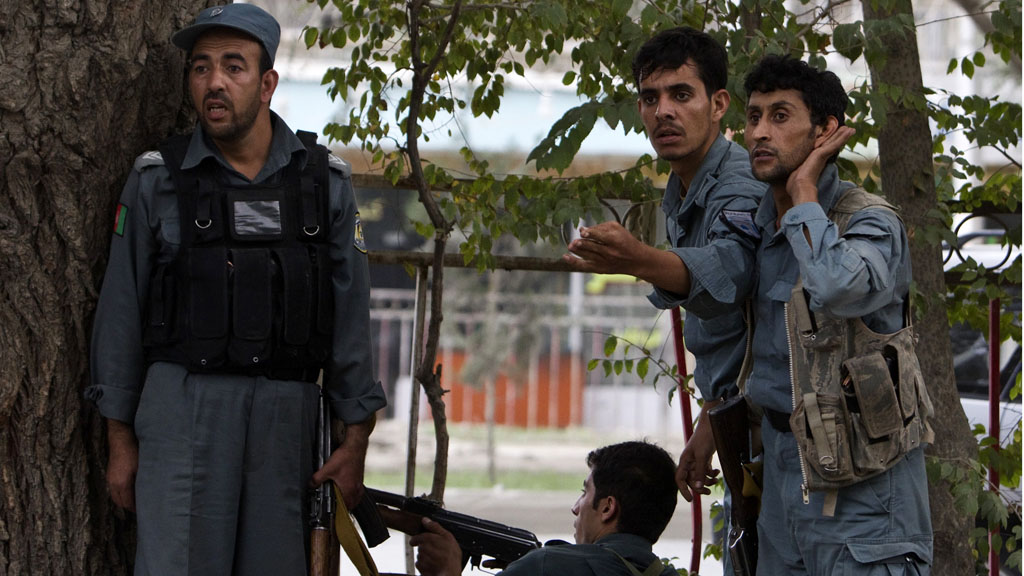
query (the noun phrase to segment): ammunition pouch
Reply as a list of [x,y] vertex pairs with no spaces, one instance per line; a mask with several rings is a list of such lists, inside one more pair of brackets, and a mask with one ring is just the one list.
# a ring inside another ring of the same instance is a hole
[[933,439],[927,420],[933,412],[914,348],[915,338],[911,326],[892,334],[879,334],[872,331],[859,319],[821,319],[818,329],[810,329],[809,314],[802,289],[798,285],[787,309],[790,320],[796,327],[796,343],[790,348],[793,366],[795,406],[789,422],[806,464],[808,490],[827,490],[848,486],[887,470],[909,451]]

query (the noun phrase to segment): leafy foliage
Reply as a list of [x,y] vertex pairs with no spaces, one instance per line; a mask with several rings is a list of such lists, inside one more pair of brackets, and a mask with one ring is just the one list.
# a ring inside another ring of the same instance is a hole
[[[641,41],[644,31],[627,16],[632,1],[541,1],[476,4],[472,2],[390,3],[365,0],[357,2],[333,2],[339,14],[332,24],[304,30],[305,45],[347,50],[352,65],[329,69],[322,81],[331,97],[351,104],[346,122],[329,124],[323,132],[333,140],[362,147],[395,183],[408,171],[406,152],[410,138],[430,139],[422,124],[441,123],[452,136],[450,117],[454,112],[468,109],[474,116],[491,116],[499,109],[509,77],[525,77],[529,68],[548,65],[571,45],[582,59],[600,51],[599,69],[589,71],[606,84],[616,77],[601,63],[619,58]],[[658,194],[642,171],[653,161],[642,157],[631,170],[570,180],[553,177],[498,176],[466,146],[461,151],[474,179],[455,181],[449,172],[432,165],[423,166],[429,188],[449,191],[435,196],[446,219],[454,224],[464,239],[459,248],[467,262],[475,257],[482,270],[492,265],[494,239],[509,234],[524,242],[557,241],[565,224],[575,226],[585,217],[601,213],[600,197],[618,196],[626,189],[634,200],[655,199]],[[600,116],[614,125],[627,123],[632,132],[641,130],[633,96],[620,89],[617,101],[592,102],[577,108],[552,129],[553,149],[531,155],[539,169],[565,169]],[[446,52],[423,55],[437,64],[418,110],[421,125],[409,135],[410,92],[408,86],[412,72],[412,48],[406,26],[415,8],[421,44],[428,53],[450,31],[453,35]],[[417,230],[426,237],[434,232],[430,223],[423,223]],[[316,0],[322,9],[328,5],[327,0]],[[615,62],[617,70],[629,62]],[[460,87],[471,85],[471,94]]]
[[[621,336],[607,335],[603,348],[605,359],[594,358],[589,361],[587,368],[592,371],[600,367],[606,376],[634,373],[642,381],[649,381],[652,387],[656,388],[660,378],[669,378],[668,396],[670,403],[677,390],[677,384],[682,383],[688,395],[693,395],[692,374],[682,374],[676,364],[663,359],[663,355],[654,353],[644,344],[637,343]],[[621,351],[622,358],[614,358]]]

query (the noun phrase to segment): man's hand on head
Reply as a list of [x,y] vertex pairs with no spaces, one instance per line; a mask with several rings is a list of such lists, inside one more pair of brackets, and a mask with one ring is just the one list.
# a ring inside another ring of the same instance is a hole
[[855,133],[854,129],[848,126],[838,126],[832,133],[819,143],[816,146],[798,168],[791,173],[787,181],[786,189],[794,205],[818,201],[818,192],[817,188],[818,180],[830,158],[838,154],[849,140]]

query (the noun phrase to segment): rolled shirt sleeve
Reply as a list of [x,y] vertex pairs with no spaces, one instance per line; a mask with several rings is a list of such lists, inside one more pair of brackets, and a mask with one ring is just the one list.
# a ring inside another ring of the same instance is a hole
[[[172,190],[168,172],[161,166],[140,168],[141,157],[130,174],[121,194],[107,266],[93,324],[90,367],[92,384],[85,390],[85,397],[93,402],[104,417],[133,424],[145,375],[146,365],[143,347],[143,313],[149,287],[150,272],[160,253],[157,235],[177,238],[177,220],[167,223],[160,218],[160,191]],[[176,228],[170,231],[167,224]]]
[[693,314],[707,318],[735,311],[749,295],[753,285],[753,263],[756,246],[756,238],[729,227],[724,220],[724,214],[746,215],[752,224],[757,201],[747,196],[735,196],[712,215],[713,221],[708,232],[710,241],[703,246],[685,247],[673,249],[689,269],[693,288],[688,296],[681,300],[681,305]]
[[359,229],[358,212],[350,179],[339,171],[332,170],[330,204],[332,219],[329,249],[333,267],[332,276],[332,287],[334,294],[334,326],[331,358],[324,374],[324,382],[335,418],[347,423],[358,423],[367,420],[387,403],[382,384],[373,377],[369,306],[370,290],[368,260]]
[[675,176],[671,178],[662,207],[665,213],[671,251],[683,261],[690,273],[692,290],[684,296],[656,287],[648,299],[657,307],[665,309],[681,305],[689,313],[706,319],[734,311],[752,291],[754,279],[754,256],[760,234],[753,219],[760,200],[766,190],[766,185],[754,179],[750,172],[748,155],[744,149],[720,136],[710,150],[704,165],[693,182],[700,182],[683,200],[679,198],[681,184]]
[[689,294],[681,295],[656,287],[648,298],[657,308],[668,309],[679,306],[686,310],[683,329],[686,346],[695,355],[694,382],[705,399],[726,397],[736,392],[736,381],[746,348],[746,326],[743,314],[743,303],[754,288],[754,261],[759,235],[754,219],[759,202],[768,187],[751,176],[748,154],[742,147],[720,136],[709,151],[690,191],[682,198],[680,180],[673,174],[661,205],[665,215],[671,251],[683,261],[690,273],[691,287]]
[[860,210],[851,219],[844,235],[839,237],[837,228],[818,203],[807,203],[792,207],[782,218],[781,228],[799,265],[804,286],[811,298],[810,308],[836,317],[849,318],[866,316],[902,299],[909,285],[909,248],[901,222],[895,213],[885,208],[877,207]]

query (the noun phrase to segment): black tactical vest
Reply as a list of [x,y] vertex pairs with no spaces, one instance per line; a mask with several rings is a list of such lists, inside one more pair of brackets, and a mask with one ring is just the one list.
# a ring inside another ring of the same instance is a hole
[[176,259],[156,267],[150,282],[144,340],[148,362],[167,361],[184,365],[192,372],[225,372],[266,375],[276,379],[315,381],[330,352],[333,323],[333,302],[328,241],[328,160],[326,148],[317,145],[314,133],[298,132],[309,153],[305,168],[290,164],[278,185],[231,186],[217,176],[222,170],[211,159],[190,170],[180,169],[190,141],[189,135],[172,137],[159,147],[176,188],[180,218],[181,243]]

